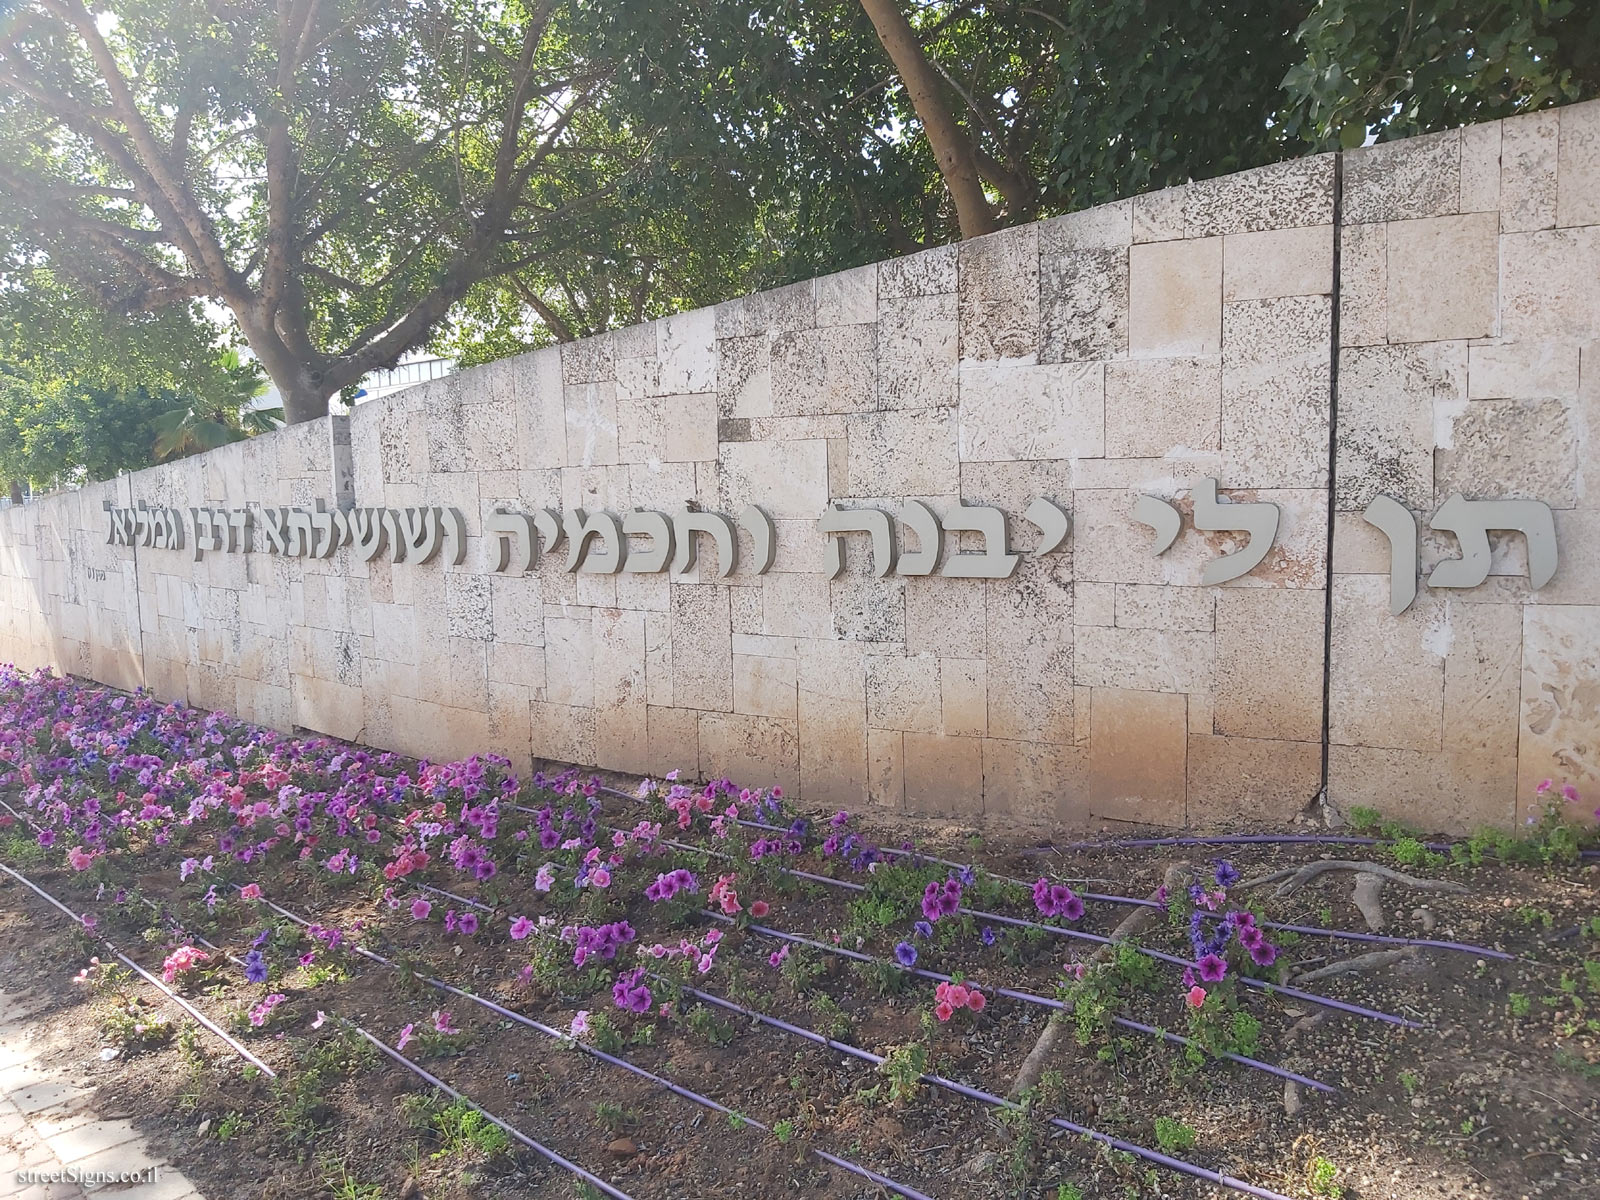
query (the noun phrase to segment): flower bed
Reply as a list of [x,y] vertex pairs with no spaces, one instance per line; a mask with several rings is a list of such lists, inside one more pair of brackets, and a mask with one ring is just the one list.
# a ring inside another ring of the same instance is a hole
[[[403,1053],[451,1060],[456,1087],[498,1112],[528,1106],[531,1077],[540,1079],[540,1142],[599,1173],[591,1125],[606,1127],[629,1195],[715,1194],[741,1168],[754,1191],[788,1189],[797,1169],[814,1172],[811,1186],[850,1195],[854,1165],[930,1193],[1014,1194],[1017,1187],[1129,1187],[1167,1195],[1205,1194],[1216,1184],[1170,1171],[1172,1162],[1269,1192],[1305,1195],[1326,1155],[1226,1136],[1241,1111],[1261,1114],[1263,1069],[1276,1069],[1273,1087],[1335,1088],[1358,1091],[1372,1081],[1318,1045],[1324,1036],[1412,1038],[1413,1058],[1453,1010],[1443,998],[1356,973],[1289,990],[1293,975],[1327,957],[1330,941],[1290,930],[1351,926],[1348,902],[1320,911],[1303,896],[1277,903],[1242,877],[1292,851],[1253,846],[1194,856],[1188,884],[1145,902],[1154,857],[1124,884],[1115,851],[1088,848],[1062,861],[1092,876],[1036,873],[1026,880],[936,857],[898,836],[886,847],[858,815],[803,813],[778,792],[720,782],[646,781],[628,798],[575,771],[519,779],[494,755],[435,765],[320,738],[296,739],[153,698],[8,671],[0,675],[0,794],[15,815],[0,815],[0,850],[18,869],[39,868],[97,929],[149,942],[148,962],[168,983],[226,1005],[234,1032],[294,1079],[297,1059],[339,1035],[328,1014],[368,1012],[367,1027]],[[1005,1094],[1051,1012],[1070,1023],[1069,1053],[1004,1118],[999,1141],[976,1095]],[[1441,982],[1480,970],[1477,946],[1394,937],[1395,954],[1428,955]],[[712,1130],[607,1055],[744,1115]],[[479,1000],[530,1016],[600,1054],[571,1056],[552,1039],[512,1050],[502,1018]],[[1594,1062],[1595,1022],[1577,1007],[1559,1041],[1565,1054]],[[1138,941],[1104,944],[1130,910],[1154,902],[1159,919]],[[1481,891],[1429,900],[1446,928],[1483,908]],[[1465,879],[1502,869],[1469,854],[1421,864]],[[405,982],[426,977],[461,990],[466,1006],[417,995]],[[1541,828],[1571,830],[1572,860],[1590,834],[1557,809]],[[996,1145],[978,1176],[955,1176],[982,1142]],[[1060,1129],[1089,1129],[1100,1142],[1051,1138]],[[1109,874],[1129,896],[1091,890]],[[351,952],[360,946],[378,952],[396,972]],[[1179,1154],[1172,1128],[1196,1134]]]

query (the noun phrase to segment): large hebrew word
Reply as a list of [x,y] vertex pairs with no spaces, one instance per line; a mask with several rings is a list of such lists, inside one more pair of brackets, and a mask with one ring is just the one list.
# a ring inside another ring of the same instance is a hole
[[[1557,570],[1558,558],[1553,513],[1547,504],[1533,500],[1466,500],[1459,492],[1450,496],[1429,521],[1430,528],[1455,533],[1462,556],[1438,562],[1426,580],[1431,588],[1472,588],[1488,578],[1491,562],[1488,534],[1491,530],[1522,532],[1527,545],[1528,574],[1532,590],[1546,585]],[[1416,521],[1408,509],[1390,496],[1379,495],[1365,508],[1364,519],[1384,533],[1390,542],[1390,612],[1398,616],[1415,601],[1420,556]]]
[[845,510],[831,504],[818,521],[819,532],[830,536],[825,553],[831,568],[828,572],[829,578],[838,577],[845,563],[842,535],[851,532],[867,533],[871,540],[874,576],[883,577],[894,569],[896,555],[889,514],[872,508]]
[[184,545],[184,528],[179,511],[175,508],[150,508],[142,502],[133,508],[114,507],[109,501],[103,501],[102,506],[108,515],[109,525],[107,543],[167,549],[182,549]]
[[[1217,479],[1208,477],[1199,481],[1194,490],[1194,526],[1203,531],[1245,531],[1249,536],[1244,548],[1207,563],[1202,573],[1202,585],[1215,586],[1245,575],[1264,560],[1276,537],[1280,514],[1277,506],[1269,503],[1221,504],[1217,498]],[[1131,515],[1136,522],[1149,526],[1154,532],[1152,551],[1158,557],[1171,547],[1181,531],[1181,513],[1167,501],[1141,494],[1136,498]]]

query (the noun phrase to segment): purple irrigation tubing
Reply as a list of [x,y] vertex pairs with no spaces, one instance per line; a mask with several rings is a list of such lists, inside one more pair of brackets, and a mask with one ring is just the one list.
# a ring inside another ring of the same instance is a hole
[[[1267,1200],[1290,1200],[1283,1195],[1209,1169],[1059,1118],[1046,1118],[1054,1126],[1103,1143],[1121,1151],[1180,1173]],[[838,1053],[880,1066],[886,1059],[861,1048],[822,1035],[691,987],[685,987],[684,991],[714,1005],[828,1048]],[[1023,1106],[990,1093],[931,1074],[922,1074],[920,1079],[956,1094],[994,1106],[1017,1110]]]
[[[96,934],[97,938],[124,964],[176,1003],[200,1024],[270,1078],[277,1078],[276,1072],[215,1024],[194,1006],[122,952],[110,941]],[[4,871],[80,925],[88,929],[81,916],[74,913],[54,897],[10,867],[0,863],[0,871]]]
[[[740,1117],[742,1121],[763,1131],[770,1132],[766,1125],[627,1061],[575,1040],[553,1028],[490,1000],[430,976],[417,976],[430,986],[468,1001],[567,1045],[574,1045],[593,1057],[655,1083],[672,1093],[711,1110]],[[923,1193],[861,1165],[812,1147],[811,1153],[831,1164],[912,1200],[933,1200]],[[353,951],[390,969],[398,969],[397,963],[362,946],[352,946]],[[309,927],[309,921],[264,898],[269,908],[303,927]]]
[[1276,922],[1265,921],[1259,923],[1270,928],[1301,934],[1333,937],[1340,940],[1444,949],[1507,961],[1517,961],[1517,956],[1495,949],[1450,941],[1397,937]]
[[[862,962],[881,963],[885,961],[863,953],[846,949],[752,922],[747,926],[749,930],[788,942],[804,945]],[[1320,1081],[1256,1059],[1232,1053],[1226,1053],[1222,1056],[1247,1067],[1300,1083],[1315,1090],[1336,1094],[1339,1089]],[[1061,1001],[1014,989],[996,986],[990,989],[997,995],[1024,1003],[1066,1011],[1069,1007]],[[1115,1015],[1110,1021],[1121,1027],[1160,1037],[1172,1044],[1187,1046],[1195,1045],[1191,1039]],[[952,976],[920,968],[901,968],[911,975],[939,982],[954,982]],[[734,923],[731,918],[708,909],[701,909],[700,914],[725,923]]]
[[517,1141],[537,1154],[616,1200],[632,1200],[631,1196],[545,1146],[479,1105],[390,1046],[353,1022],[340,1018],[341,1022],[389,1057],[452,1098],[468,1105]]

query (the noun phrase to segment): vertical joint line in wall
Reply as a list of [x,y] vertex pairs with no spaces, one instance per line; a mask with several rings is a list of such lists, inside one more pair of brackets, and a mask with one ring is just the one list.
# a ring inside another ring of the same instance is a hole
[[1321,756],[1319,794],[1326,803],[1330,772],[1331,684],[1333,618],[1333,562],[1336,510],[1341,280],[1343,153],[1335,150],[1333,188],[1329,398],[1328,419],[1327,523],[1325,558],[1324,656],[1322,690]]
[[[138,565],[138,539],[134,538],[131,546],[133,565],[133,584],[135,593],[139,678],[140,686],[148,686],[147,661],[143,637],[144,633],[142,602]],[[123,474],[120,478],[125,482],[128,509],[133,507],[131,484],[131,474]]]

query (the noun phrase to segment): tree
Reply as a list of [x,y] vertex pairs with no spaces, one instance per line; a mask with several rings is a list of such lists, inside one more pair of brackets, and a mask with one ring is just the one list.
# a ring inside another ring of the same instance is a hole
[[[323,415],[330,396],[417,346],[476,284],[526,269],[580,234],[594,197],[572,188],[567,163],[606,158],[613,143],[595,104],[612,67],[585,59],[569,33],[561,0],[238,0],[112,0],[97,17],[81,0],[34,0],[11,17],[0,48],[0,229],[111,308],[145,314],[202,297],[226,307],[282,396],[290,422]],[[602,169],[614,182],[629,166],[606,161]]]
[[1324,0],[1312,9],[1298,33],[1305,54],[1283,80],[1289,101],[1285,128],[1314,146],[1360,146],[1371,134],[1383,140],[1499,118],[1600,94],[1600,5],[1591,0],[1389,0]]

